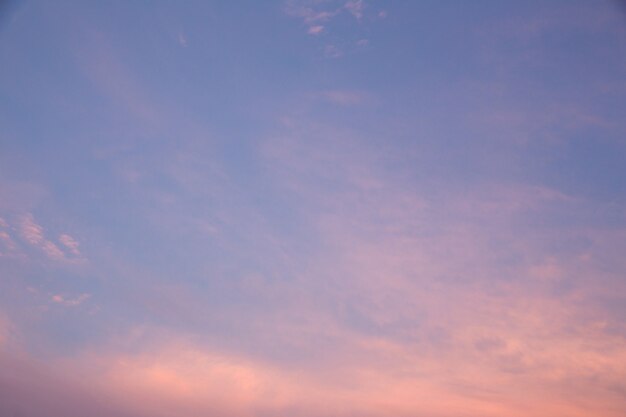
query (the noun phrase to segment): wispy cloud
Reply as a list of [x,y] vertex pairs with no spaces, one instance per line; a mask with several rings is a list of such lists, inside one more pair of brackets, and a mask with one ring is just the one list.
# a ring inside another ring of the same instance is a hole
[[20,225],[21,227],[21,234],[24,239],[30,244],[34,246],[40,246],[44,241],[43,228],[38,224],[34,220],[32,214],[27,214],[22,217]]
[[[21,216],[19,223],[19,231],[23,240],[31,246],[40,250],[50,259],[57,261],[79,261],[83,259],[79,250],[79,243],[74,238],[67,234],[60,234],[59,241],[66,249],[68,253],[64,252],[59,246],[45,237],[44,228],[39,224],[35,220],[31,212]],[[69,259],[68,254],[72,256]]]
[[[16,244],[8,233],[0,230],[0,240],[3,244],[6,249],[10,251],[12,251],[16,249]],[[1,251],[0,254],[2,253]]]
[[61,234],[63,235],[60,235],[59,240],[73,255],[80,256],[81,254],[79,248],[79,242],[69,235],[65,234]]
[[[598,316],[608,317],[589,299],[582,307],[579,293],[603,292],[604,284],[591,282],[585,259],[575,245],[568,247],[563,241],[557,253],[546,242],[555,242],[576,231],[546,231],[528,226],[553,210],[555,214],[580,210],[581,202],[554,190],[518,184],[481,185],[468,194],[421,189],[416,195],[376,171],[377,159],[361,146],[350,145],[354,139],[344,132],[309,127],[309,135],[295,132],[290,143],[282,143],[272,163],[290,190],[311,204],[310,221],[318,225],[333,254],[327,263],[320,260],[313,276],[334,276],[332,271],[338,269],[332,297],[345,307],[334,317],[362,336],[371,334],[404,354],[398,354],[406,363],[397,369],[410,369],[415,357],[403,349],[419,352],[421,370],[431,369],[433,379],[437,375],[447,381],[444,386],[430,387],[458,401],[467,401],[480,391],[490,394],[472,403],[471,408],[491,406],[496,397],[501,399],[500,408],[489,411],[495,415],[514,413],[509,406],[519,399],[509,388],[521,373],[538,389],[528,407],[542,411],[547,405],[540,400],[539,391],[544,389],[555,394],[549,406],[564,413],[569,407],[566,392],[574,396],[590,377],[602,379],[602,387],[594,394],[616,405],[620,403],[609,387],[618,382],[597,359],[607,345],[604,341],[592,346],[579,344],[584,340],[612,340],[611,363],[626,375],[626,368],[618,364],[626,354],[626,347],[618,334],[612,334],[596,321]],[[331,179],[336,188],[316,188],[312,176]],[[589,366],[584,372],[563,356],[576,357]],[[453,363],[454,375],[437,367],[437,363]],[[571,288],[557,299],[552,298],[551,292],[566,286]],[[593,250],[598,255],[605,251],[599,246]],[[614,315],[610,326],[619,326]],[[569,327],[578,322],[577,332]],[[365,185],[373,182],[379,185],[374,188]],[[593,234],[581,232],[589,240]],[[417,377],[414,384],[423,382]]]
[[354,16],[357,20],[361,20],[363,18],[364,10],[365,5],[364,4],[363,0],[351,0],[347,2],[346,2],[345,6],[344,6],[347,11]]
[[50,241],[45,240],[41,245],[41,248],[51,260],[52,259],[60,261],[65,259],[65,254],[57,245]]
[[79,295],[75,297],[67,297],[60,294],[55,295],[51,296],[51,300],[55,303],[70,307],[78,306],[91,297],[91,294],[84,293]]
[[341,12],[341,8],[337,8],[330,10],[321,10],[317,9],[318,5],[314,2],[295,0],[286,1],[285,7],[285,11],[288,15],[302,19],[303,23],[308,27],[307,32],[312,35],[319,35],[324,29],[324,24]]
[[[366,5],[363,0],[350,0],[342,4],[336,1],[326,2],[322,2],[307,0],[288,0],[285,4],[285,12],[291,16],[302,19],[302,21],[307,27],[307,33],[314,35],[320,35],[334,19],[339,16],[347,13],[359,22],[362,21],[365,15]],[[378,13],[386,14],[382,11]]]
[[310,26],[308,30],[308,33],[312,35],[318,35],[322,33],[324,29],[324,26],[320,25],[316,25],[314,26]]

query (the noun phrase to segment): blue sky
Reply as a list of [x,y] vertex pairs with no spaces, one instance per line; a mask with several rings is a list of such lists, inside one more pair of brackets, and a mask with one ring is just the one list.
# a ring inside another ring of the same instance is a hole
[[14,1],[0,9],[0,367],[0,411],[8,415],[223,416],[384,416],[623,416],[626,369],[626,264],[622,256],[626,248],[626,15],[619,2],[592,1],[291,1],[131,2]]

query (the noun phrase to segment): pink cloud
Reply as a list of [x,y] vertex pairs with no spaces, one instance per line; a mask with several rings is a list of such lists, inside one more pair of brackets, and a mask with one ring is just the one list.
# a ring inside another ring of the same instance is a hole
[[27,214],[22,217],[20,226],[21,234],[24,239],[30,244],[34,246],[40,246],[44,241],[43,228],[34,221],[32,214]]
[[80,254],[79,246],[79,242],[69,235],[65,234],[61,234],[63,235],[60,235],[59,240],[71,253],[77,256],[81,255]]
[[65,255],[61,249],[52,242],[46,239],[45,239],[43,227],[36,223],[32,214],[29,213],[21,217],[20,228],[20,232],[23,239],[32,246],[40,249],[51,259],[59,261],[65,259]]
[[308,33],[312,35],[318,35],[322,33],[324,29],[324,26],[320,25],[316,25],[314,26],[310,26],[308,30]]
[[4,247],[10,251],[12,251],[16,249],[16,244],[8,233],[3,231],[0,231],[0,240],[3,244]]
[[81,304],[85,301],[91,297],[91,294],[81,294],[77,297],[69,298],[59,294],[51,296],[51,300],[55,303],[70,307],[77,306]]
[[65,252],[57,245],[45,237],[44,228],[35,221],[33,215],[29,213],[22,216],[19,225],[19,231],[22,238],[25,242],[40,250],[50,259],[57,261],[81,261],[85,259],[80,258],[79,243],[74,238],[69,235],[65,234],[60,235],[59,240],[62,245],[76,258],[72,259],[68,259]]
[[307,27],[307,32],[312,35],[318,35],[324,30],[324,23],[329,21],[341,12],[341,8],[333,10],[316,10],[304,1],[290,1],[286,2],[285,11],[288,15],[302,19],[302,20]]
[[48,257],[55,260],[63,260],[65,259],[65,255],[62,250],[57,247],[54,243],[49,241],[46,241],[42,243],[41,248]]
[[[583,202],[549,188],[499,182],[471,186],[466,192],[439,190],[406,187],[398,177],[389,178],[380,167],[382,155],[362,145],[363,141],[348,131],[291,121],[283,138],[270,140],[265,150],[268,161],[285,190],[311,206],[304,215],[307,222],[316,226],[316,237],[327,250],[301,278],[298,284],[318,282],[338,308],[323,322],[324,329],[333,328],[337,344],[345,348],[345,356],[335,348],[344,369],[337,368],[333,379],[339,381],[341,372],[359,372],[381,382],[381,390],[390,389],[387,406],[401,414],[456,415],[446,404],[455,404],[468,415],[520,416],[615,415],[626,406],[618,393],[624,389],[626,346],[618,330],[622,325],[598,305],[580,300],[582,295],[607,294],[603,281],[612,275],[588,264],[596,257],[573,248],[551,253],[549,241],[584,238],[588,241],[614,243],[593,246],[595,255],[605,256],[609,247],[624,248],[623,234],[593,237],[598,231],[585,230],[551,231],[529,227],[527,218],[551,211],[579,210]],[[433,404],[411,402],[410,393],[423,392]],[[573,287],[556,299],[553,293],[566,282]],[[624,289],[613,284],[609,287],[623,295]],[[310,306],[304,317],[322,307]],[[609,267],[614,271],[624,270],[622,264]],[[329,180],[335,187],[318,187]],[[573,405],[570,398],[581,399]]]
[[349,0],[345,5],[346,10],[351,14],[358,20],[362,19],[364,10],[364,4],[363,0]]

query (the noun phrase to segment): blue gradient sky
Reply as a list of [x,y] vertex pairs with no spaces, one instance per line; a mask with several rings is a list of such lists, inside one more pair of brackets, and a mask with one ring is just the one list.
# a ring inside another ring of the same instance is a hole
[[84,2],[13,1],[0,8],[0,414],[10,416],[279,416],[459,416],[618,417],[626,413],[626,9],[618,2],[593,1],[288,1]]

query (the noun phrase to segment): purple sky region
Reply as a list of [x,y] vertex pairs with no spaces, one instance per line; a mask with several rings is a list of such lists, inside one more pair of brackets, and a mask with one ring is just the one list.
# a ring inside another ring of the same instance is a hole
[[624,417],[626,408],[626,8],[618,1],[379,1],[371,0],[205,1],[60,1],[5,1],[0,9],[0,416],[13,417],[357,417]]

